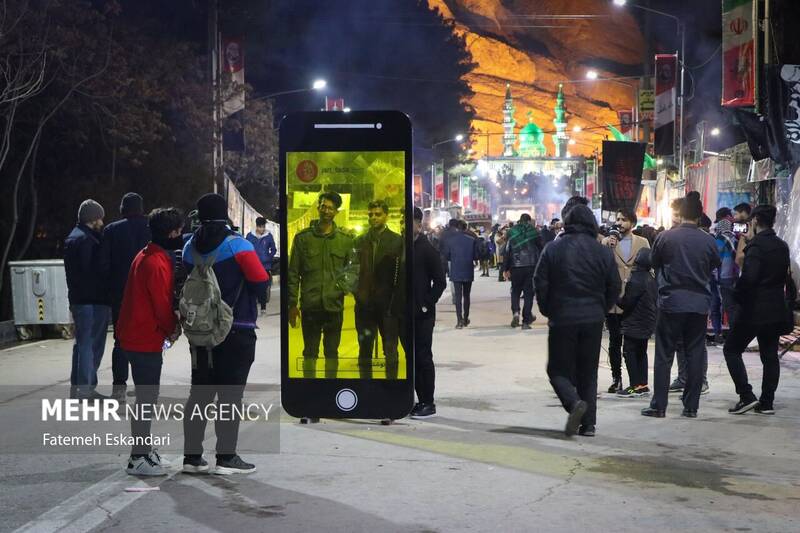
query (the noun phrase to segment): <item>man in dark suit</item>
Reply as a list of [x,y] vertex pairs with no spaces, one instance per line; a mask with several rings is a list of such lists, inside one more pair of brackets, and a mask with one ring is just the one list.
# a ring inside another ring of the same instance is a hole
[[[435,322],[436,305],[446,286],[446,281],[439,254],[430,243],[422,232],[423,212],[415,207],[413,225],[413,279],[414,311],[415,387],[418,400],[411,413],[411,418],[418,419],[428,418],[436,414],[434,399],[435,377],[435,367],[433,362],[432,339]],[[404,347],[409,345],[406,340]]]
[[397,293],[401,267],[400,263],[404,248],[402,237],[387,227],[389,208],[385,201],[371,201],[368,206],[369,230],[355,241],[359,260],[359,275],[355,298],[355,322],[359,344],[359,370],[362,378],[372,378],[373,354],[376,349],[377,334],[379,331],[386,364],[386,379],[396,379],[398,368],[399,318],[392,311]]

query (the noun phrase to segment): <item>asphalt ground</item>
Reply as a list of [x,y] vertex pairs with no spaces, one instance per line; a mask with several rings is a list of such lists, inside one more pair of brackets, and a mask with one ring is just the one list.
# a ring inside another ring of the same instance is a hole
[[[673,397],[665,420],[640,417],[647,400],[624,400],[602,392],[611,382],[605,351],[600,358],[597,437],[563,437],[565,415],[545,375],[547,328],[540,317],[531,331],[510,328],[509,284],[479,277],[474,284],[471,327],[455,331],[455,314],[447,292],[440,302],[433,347],[437,366],[437,417],[422,421],[404,420],[382,427],[377,421],[329,420],[307,426],[284,414],[280,420],[280,453],[244,455],[259,468],[249,476],[185,475],[174,469],[168,477],[140,480],[124,474],[125,454],[0,454],[1,531],[544,531],[800,531],[800,354],[790,353],[783,358],[774,416],[727,414],[736,397],[720,348],[709,348],[709,394],[702,397],[698,419],[680,418],[680,402]],[[64,386],[72,357],[70,340],[33,341],[0,351],[0,406],[9,400],[11,385]],[[271,303],[270,314],[260,319],[256,359],[250,381],[280,387],[278,309]],[[188,384],[190,364],[188,347],[182,339],[165,356],[162,384]],[[761,367],[757,354],[744,355],[754,389],[759,390]],[[99,377],[103,393],[110,382],[110,342]],[[1,430],[25,432],[24,421]],[[132,487],[159,489],[146,492],[125,492]],[[166,456],[178,464],[181,457],[173,453]]]

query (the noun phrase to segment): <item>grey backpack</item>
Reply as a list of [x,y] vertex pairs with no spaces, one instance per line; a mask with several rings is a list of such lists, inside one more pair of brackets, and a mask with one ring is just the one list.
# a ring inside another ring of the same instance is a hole
[[[191,346],[210,349],[222,343],[230,331],[233,323],[233,310],[222,298],[217,278],[213,269],[218,251],[204,260],[192,245],[190,249],[194,266],[181,291],[179,306],[183,331]],[[230,236],[223,241],[223,245],[236,237]],[[240,286],[236,298],[237,299],[242,287]]]

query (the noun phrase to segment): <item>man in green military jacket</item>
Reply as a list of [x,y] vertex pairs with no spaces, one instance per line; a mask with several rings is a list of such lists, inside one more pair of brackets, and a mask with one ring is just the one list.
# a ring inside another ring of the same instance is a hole
[[329,191],[320,194],[318,201],[319,219],[295,235],[290,256],[288,274],[288,294],[289,322],[292,328],[297,327],[297,319],[300,318],[304,344],[303,355],[304,359],[303,370],[304,377],[314,377],[321,339],[325,361],[325,378],[335,378],[338,367],[338,351],[340,343],[343,319],[344,295],[353,288],[358,266],[354,259],[354,244],[351,236],[336,226],[334,219],[343,203],[340,194]]

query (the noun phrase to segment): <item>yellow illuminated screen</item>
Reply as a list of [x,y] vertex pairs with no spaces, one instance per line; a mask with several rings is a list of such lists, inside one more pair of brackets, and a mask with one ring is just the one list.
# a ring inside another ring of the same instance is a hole
[[287,273],[289,335],[288,350],[288,372],[290,378],[365,379],[406,379],[406,328],[405,249],[403,233],[403,214],[405,210],[405,153],[391,151],[360,151],[356,152],[287,152],[287,226],[289,265]]

